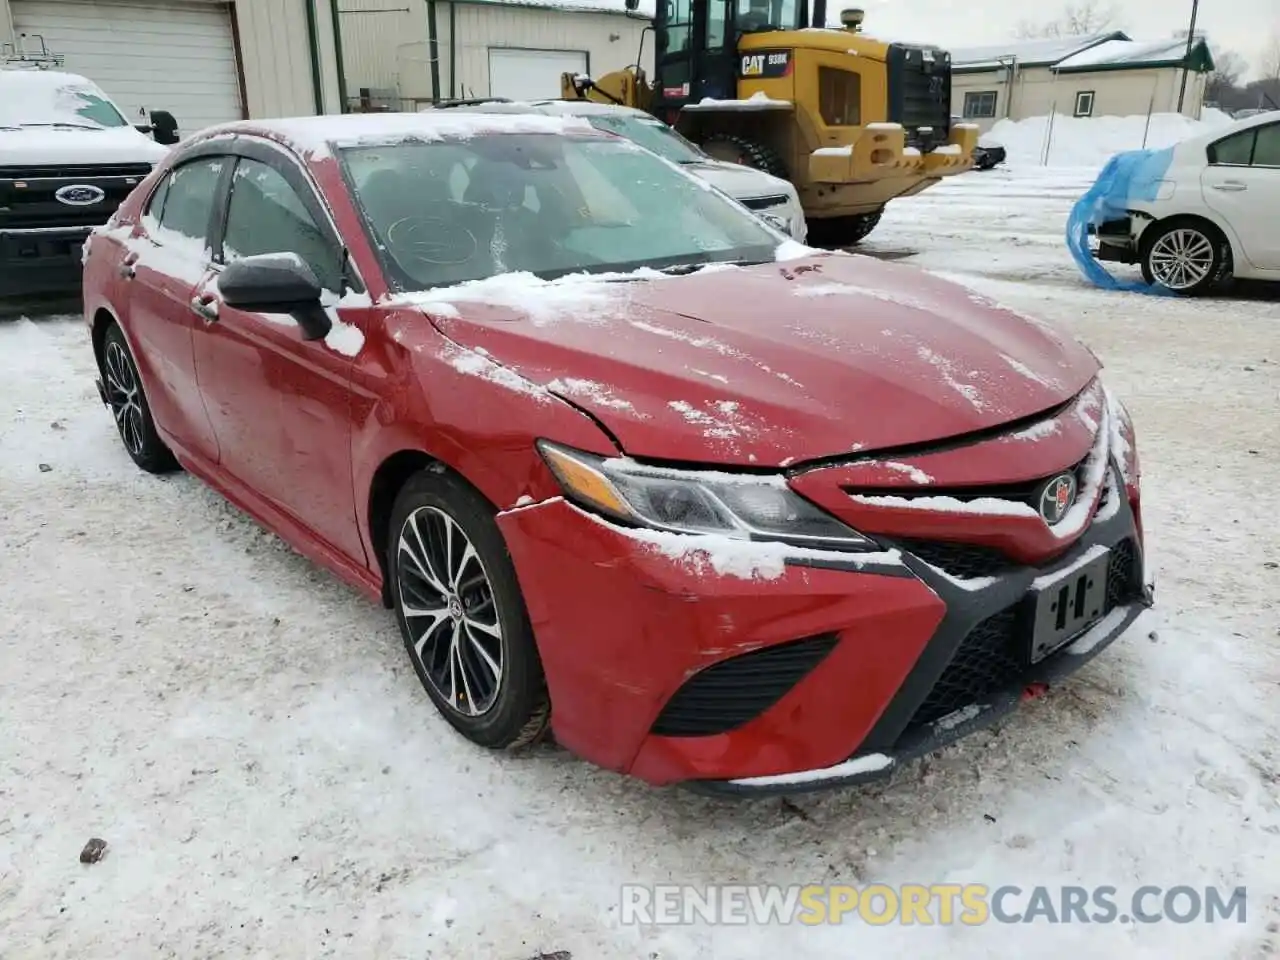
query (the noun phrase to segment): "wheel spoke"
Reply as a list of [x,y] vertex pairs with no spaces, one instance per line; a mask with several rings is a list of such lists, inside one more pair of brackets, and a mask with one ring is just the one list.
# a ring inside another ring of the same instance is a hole
[[428,686],[452,711],[475,718],[492,708],[501,686],[503,666],[503,640],[498,611],[482,558],[462,527],[444,509],[423,505],[409,514],[402,527],[397,547],[398,604],[410,649]]

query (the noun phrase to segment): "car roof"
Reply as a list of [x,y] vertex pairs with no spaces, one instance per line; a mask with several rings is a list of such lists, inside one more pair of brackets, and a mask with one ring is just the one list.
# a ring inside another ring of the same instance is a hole
[[425,108],[425,113],[443,109],[452,112],[519,114],[535,113],[548,115],[573,116],[624,115],[651,118],[651,114],[635,108],[586,100],[541,99],[518,101],[495,98],[490,100],[463,101],[455,105],[445,104]]
[[442,140],[492,134],[536,134],[606,136],[586,122],[574,116],[559,116],[513,110],[509,116],[483,111],[460,114],[458,109],[425,111],[417,113],[379,113],[332,115],[230,122],[202,130],[190,139],[190,144],[240,134],[262,136],[284,143],[300,154],[316,159],[326,156],[332,147],[370,146],[400,143],[407,140]]

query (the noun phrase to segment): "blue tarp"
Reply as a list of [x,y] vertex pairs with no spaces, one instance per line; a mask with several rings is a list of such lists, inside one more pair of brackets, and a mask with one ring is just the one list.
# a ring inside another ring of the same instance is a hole
[[1133,201],[1153,201],[1172,159],[1173,148],[1158,150],[1141,150],[1119,153],[1110,159],[1092,186],[1075,204],[1068,219],[1066,234],[1067,245],[1077,265],[1086,278],[1099,287],[1105,289],[1166,295],[1171,292],[1159,284],[1150,285],[1141,280],[1120,280],[1112,276],[1092,254],[1089,244],[1089,228],[1098,226],[1105,221],[1125,218]]

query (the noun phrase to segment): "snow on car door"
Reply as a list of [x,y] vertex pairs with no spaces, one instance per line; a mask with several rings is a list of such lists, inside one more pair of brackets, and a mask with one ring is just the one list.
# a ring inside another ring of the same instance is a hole
[[1276,227],[1275,211],[1280,210],[1280,122],[1237,132],[1209,146],[1209,162],[1202,174],[1203,195],[1207,206],[1226,220],[1238,238],[1242,254],[1256,269],[1280,270],[1280,231]]
[[215,464],[219,458],[217,442],[199,390],[192,352],[193,331],[202,323],[190,308],[194,290],[209,273],[211,261],[207,238],[219,179],[232,160],[224,156],[204,156],[182,164],[163,179],[147,202],[136,236],[130,239],[119,269],[128,291],[126,327],[145,378],[150,380],[148,397],[157,425],[188,451]]
[[[295,320],[287,314],[268,314],[237,309],[220,300],[212,281],[197,294],[211,319],[195,335],[196,370],[220,446],[222,467],[262,498],[359,563],[366,560],[357,527],[351,465],[350,341],[363,338],[353,329],[337,327],[341,333],[354,335],[306,342]],[[274,164],[288,165],[289,160],[273,158],[272,163],[240,156],[232,179],[221,245],[223,262],[264,253],[296,253],[311,267],[322,286],[337,297],[343,285],[340,246],[316,223],[324,221],[318,201],[307,186],[308,203]]]

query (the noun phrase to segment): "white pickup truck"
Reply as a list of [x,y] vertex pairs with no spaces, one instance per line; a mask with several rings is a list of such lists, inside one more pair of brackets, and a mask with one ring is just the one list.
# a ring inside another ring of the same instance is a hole
[[0,68],[0,297],[77,290],[80,282],[81,247],[91,228],[105,223],[120,203],[179,139],[174,117],[162,111],[152,112],[150,125],[134,126],[99,87],[83,76],[50,70],[23,68]]

